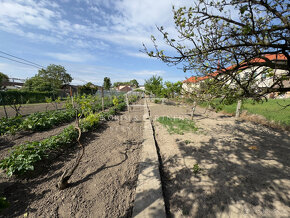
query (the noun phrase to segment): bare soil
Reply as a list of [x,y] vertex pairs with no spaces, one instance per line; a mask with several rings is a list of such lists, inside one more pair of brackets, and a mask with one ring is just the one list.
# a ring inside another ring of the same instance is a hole
[[[223,114],[209,111],[205,113],[205,109],[197,107],[194,119],[199,130],[194,133],[187,133],[183,135],[169,134],[165,127],[155,120],[160,116],[190,118],[191,110],[186,106],[173,106],[150,103],[149,107],[154,125],[156,138],[163,163],[165,194],[170,212],[173,217],[290,217],[290,160],[289,156],[290,150],[290,140],[289,133],[281,130],[277,130],[257,124],[240,120]],[[196,163],[202,171],[194,173],[193,167]]]
[[8,178],[1,172],[0,185],[0,190],[10,203],[10,207],[6,209],[1,213],[0,217],[22,217],[24,216],[33,217],[130,217],[131,215],[137,178],[137,167],[139,160],[139,154],[143,139],[143,124],[142,119],[144,111],[143,106],[138,107],[136,105],[130,113],[130,120],[128,112],[123,113],[120,122],[116,120],[105,122],[95,131],[88,134],[84,135],[82,142],[85,147],[85,154],[79,166],[69,182],[71,184],[69,188],[59,191],[55,186],[64,170],[73,164],[79,150],[74,144],[69,148],[55,154],[55,158],[39,163],[36,170],[28,176],[24,178]]
[[[20,114],[24,116],[37,112],[44,112],[47,110],[56,110],[56,107],[52,104],[40,103],[38,104],[23,104],[20,109]],[[6,110],[8,115],[8,117],[14,117],[16,114],[15,110],[9,106],[6,106]],[[2,106],[0,106],[0,118],[5,117],[4,107]],[[58,109],[62,109],[63,104],[62,102],[57,104]]]
[[52,136],[56,135],[60,133],[68,126],[72,124],[74,124],[74,122],[70,122],[56,127],[52,129],[47,131],[37,132],[33,132],[25,131],[17,133],[14,135],[8,135],[0,136],[0,160],[1,160],[8,155],[11,148],[18,145],[22,144],[26,142],[39,141],[49,137]]

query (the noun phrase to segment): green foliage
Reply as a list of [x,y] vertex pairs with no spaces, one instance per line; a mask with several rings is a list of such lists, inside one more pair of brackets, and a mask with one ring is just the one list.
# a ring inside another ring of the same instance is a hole
[[194,164],[193,169],[194,174],[197,175],[199,172],[200,174],[201,169],[198,164]]
[[5,74],[1,72],[0,73],[0,90],[1,90],[6,87],[3,86],[3,82],[5,82],[9,80],[9,77]]
[[113,102],[114,106],[117,106],[119,103],[118,99],[115,95],[113,98]]
[[136,79],[132,79],[134,80],[130,80],[129,82],[115,82],[113,85],[113,87],[123,86],[127,86],[125,85],[130,86],[137,88],[139,87],[139,84],[137,80]]
[[167,128],[167,129],[170,134],[174,133],[182,135],[186,132],[193,132],[197,131],[197,127],[196,127],[194,122],[190,120],[186,119],[173,118],[167,117],[160,117],[156,120],[160,123]]
[[68,74],[63,66],[51,64],[45,69],[39,69],[38,74],[31,78],[27,80],[26,81],[24,85],[24,89],[31,91],[54,91],[54,92],[58,91],[61,87],[63,85],[69,84],[72,80],[72,77]]
[[20,126],[19,129],[37,131],[42,131],[50,129],[54,126],[59,125],[59,124],[71,121],[75,118],[75,110],[71,109],[67,109],[69,110],[60,111],[56,111],[38,112],[30,115],[26,118],[24,120]]
[[145,80],[145,90],[153,94],[157,97],[162,97],[163,81],[162,83],[163,79],[159,76],[153,76],[147,80]]
[[156,99],[155,98],[154,103],[159,104],[163,101],[160,101],[162,100]]
[[68,145],[76,141],[78,136],[78,132],[73,126],[69,126],[63,130],[63,132],[58,135],[50,137],[41,141],[37,142],[28,142],[24,144],[14,147],[10,155],[2,160],[0,162],[0,168],[5,169],[8,176],[12,176],[14,174],[23,174],[34,169],[36,162],[39,161],[48,156],[49,151],[52,150],[57,149],[64,146],[64,145]]
[[135,79],[131,80],[130,81],[130,85],[136,88],[140,87],[139,86],[139,84],[137,80]]
[[6,198],[4,197],[0,197],[0,212],[4,209],[10,206],[9,205],[9,204]]
[[78,90],[79,88],[79,92],[82,96],[82,94],[88,94],[86,95],[92,94],[92,95],[96,93],[98,91],[98,87],[90,82],[88,82],[88,83],[84,85],[79,87]]
[[0,101],[0,105],[10,105],[15,103],[18,104],[24,104],[28,102],[31,103],[37,103],[46,102],[46,98],[48,98],[53,97],[54,93],[52,92],[41,92],[35,91],[15,90],[7,90],[5,91],[0,91],[0,98],[2,98],[2,101]]
[[[76,142],[78,135],[78,130],[71,125],[63,130],[60,134],[48,138],[41,141],[32,142],[28,142],[24,144],[14,147],[9,156],[0,161],[0,168],[5,170],[8,176],[24,174],[34,169],[38,161],[49,157],[50,152],[63,147],[68,146]],[[106,119],[108,119],[119,111],[126,109],[126,104],[123,102],[105,112],[97,114],[90,113],[84,118],[80,120],[80,128],[82,132],[86,132],[93,129],[98,126],[100,118],[103,117]]]
[[[182,65],[184,72],[188,71],[193,72],[199,76],[208,78],[214,77],[215,82],[207,85],[214,86],[210,95],[214,95],[213,89],[224,89],[223,99],[231,98],[241,99],[251,97],[257,101],[261,100],[269,93],[278,91],[282,91],[286,92],[289,88],[284,81],[289,80],[290,58],[288,54],[290,49],[289,42],[289,16],[287,16],[289,5],[288,1],[277,0],[267,1],[252,1],[222,0],[210,1],[198,0],[193,2],[190,6],[173,9],[175,25],[178,35],[174,36],[170,35],[162,26],[157,28],[163,37],[163,42],[170,46],[175,52],[160,50],[159,43],[154,36],[151,37],[154,50],[149,52],[144,45],[144,51],[147,52],[148,56],[157,58],[169,65]],[[285,60],[273,61],[273,55],[283,55]],[[284,70],[284,76],[273,73],[273,69],[279,69]],[[272,81],[268,83],[264,83],[262,77],[269,78],[271,77]],[[247,68],[247,75],[244,76],[240,73]],[[238,91],[236,93],[232,87],[236,87]],[[226,91],[223,86],[228,86]],[[218,98],[221,92],[217,92]]]
[[19,130],[19,126],[22,124],[23,120],[24,119],[20,116],[16,116],[18,117],[8,118],[1,118],[0,121],[0,135],[3,135],[8,133],[10,134],[14,134]]
[[191,143],[191,141],[190,140],[186,140],[183,142],[187,145]]
[[104,80],[103,86],[105,90],[109,90],[111,87],[112,86],[111,81],[109,77],[105,77]]

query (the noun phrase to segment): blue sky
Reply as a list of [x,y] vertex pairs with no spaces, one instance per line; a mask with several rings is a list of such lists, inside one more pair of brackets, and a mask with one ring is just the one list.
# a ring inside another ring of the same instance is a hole
[[[169,67],[160,61],[148,57],[139,51],[144,43],[150,48],[152,45],[150,39],[152,34],[158,39],[158,33],[155,26],[163,25],[171,34],[176,34],[174,29],[172,7],[173,1],[176,6],[189,4],[189,0],[79,0],[0,0],[0,50],[42,65],[59,64],[64,66],[74,79],[73,84],[82,84],[86,81],[101,85],[105,76],[110,77],[112,82],[137,79],[140,84],[153,75],[161,75],[165,81],[175,82],[190,77],[190,73],[185,74],[182,70],[175,67]],[[11,77],[28,78],[35,75],[39,69],[0,58],[0,71]],[[161,48],[168,49],[165,45],[161,44]]]

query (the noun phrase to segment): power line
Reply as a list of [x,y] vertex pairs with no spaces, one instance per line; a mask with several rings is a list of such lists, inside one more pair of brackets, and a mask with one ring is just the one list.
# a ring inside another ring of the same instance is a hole
[[7,53],[0,50],[0,53],[2,53],[9,56],[14,58],[19,59],[32,64],[38,66],[42,68],[46,68],[45,67],[36,63],[29,61],[25,59],[21,58],[18,57]]
[[27,63],[16,60],[3,56],[0,55],[0,57],[6,59],[16,62],[27,65],[40,69],[41,69],[43,68]]

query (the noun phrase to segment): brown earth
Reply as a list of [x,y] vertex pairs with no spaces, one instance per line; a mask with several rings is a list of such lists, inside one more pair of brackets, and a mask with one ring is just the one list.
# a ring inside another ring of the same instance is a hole
[[47,131],[37,132],[33,132],[25,131],[17,133],[14,135],[8,135],[0,136],[0,160],[7,156],[9,153],[10,149],[14,146],[16,146],[22,144],[26,142],[39,141],[49,137],[52,136],[56,135],[60,133],[68,126],[72,124],[74,124],[74,122],[70,122],[72,123],[67,123],[56,127],[52,129]]
[[129,114],[135,118],[130,122],[128,118],[128,112],[123,113],[121,122],[116,121],[109,121],[103,124],[95,131],[88,134],[84,135],[82,142],[85,147],[85,154],[79,166],[70,180],[70,187],[60,192],[55,186],[64,170],[73,164],[79,150],[75,145],[70,148],[55,154],[55,158],[39,163],[36,170],[28,176],[24,178],[8,178],[1,172],[0,185],[0,190],[10,203],[10,207],[6,209],[1,213],[0,217],[24,217],[22,216],[34,217],[127,217],[131,215],[135,192],[135,188],[137,177],[137,167],[139,160],[139,154],[143,138],[143,124],[142,119],[144,110],[142,106],[135,106]]
[[[289,157],[290,149],[290,138],[288,132],[273,129],[249,122],[238,120],[230,116],[209,111],[205,113],[205,109],[197,107],[194,119],[199,130],[195,133],[187,133],[183,135],[171,134],[155,119],[161,116],[190,118],[190,109],[185,106],[174,106],[155,104],[151,103],[149,106],[155,129],[156,137],[163,163],[165,192],[170,212],[173,217],[290,217],[290,161]],[[201,171],[195,174],[192,167],[197,163]]]
[[[52,104],[41,103],[37,104],[23,104],[20,109],[20,114],[24,116],[27,115],[37,112],[44,112],[47,110],[56,110],[56,107]],[[16,114],[15,110],[10,107],[11,106],[6,106],[6,110],[9,117],[14,117]],[[3,106],[0,106],[0,118],[5,117],[5,113],[4,108]],[[63,103],[58,103],[58,109],[62,109]]]

